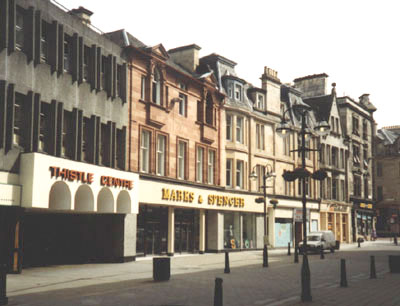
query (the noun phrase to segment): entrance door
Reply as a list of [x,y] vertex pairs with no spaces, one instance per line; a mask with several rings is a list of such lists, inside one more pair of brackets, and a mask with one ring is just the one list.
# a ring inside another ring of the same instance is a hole
[[180,222],[182,223],[176,223],[175,226],[175,252],[180,252],[178,253],[187,252],[193,252],[194,250],[193,241],[194,243],[193,234],[193,229],[192,231],[193,226],[192,224],[186,223]]
[[146,224],[145,243],[145,254],[159,254],[160,252],[160,234],[159,223],[153,222],[149,222]]

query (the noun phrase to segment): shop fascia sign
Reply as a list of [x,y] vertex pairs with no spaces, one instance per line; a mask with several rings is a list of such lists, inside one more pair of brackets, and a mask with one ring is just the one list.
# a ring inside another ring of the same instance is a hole
[[[293,211],[294,218],[293,216],[294,222],[303,222],[303,209],[301,208],[295,208]],[[308,208],[306,208],[306,220],[309,221],[310,217],[309,219],[310,213],[310,209]]]
[[359,206],[360,208],[369,209],[373,209],[373,204],[360,203]]
[[[162,200],[179,202],[188,203],[194,203],[196,199],[198,204],[203,204],[204,200],[203,195],[197,195],[193,192],[184,190],[178,190],[166,188],[162,188]],[[211,194],[207,196],[207,204],[211,206],[212,205],[227,207],[231,207],[242,208],[244,207],[244,198],[239,197],[235,197],[216,195]]]
[[345,212],[347,211],[347,207],[342,205],[334,204],[333,203],[330,207],[330,211],[341,212]]
[[[94,174],[81,171],[68,169],[66,168],[62,168],[51,166],[49,168],[51,177],[59,178],[73,182],[75,181],[87,184],[92,184],[94,181]],[[113,187],[117,187],[126,188],[130,190],[133,188],[133,181],[125,179],[117,178],[109,176],[100,176],[100,185],[104,186]]]

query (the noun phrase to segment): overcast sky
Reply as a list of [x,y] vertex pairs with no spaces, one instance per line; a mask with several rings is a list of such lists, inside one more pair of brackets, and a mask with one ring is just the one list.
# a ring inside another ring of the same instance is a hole
[[200,56],[217,53],[236,62],[236,70],[239,76],[257,86],[261,86],[259,78],[263,72],[263,67],[267,66],[279,72],[278,76],[283,83],[292,82],[295,78],[323,72],[329,74],[329,83],[336,82],[338,96],[347,95],[358,101],[358,97],[365,93],[369,93],[371,102],[377,107],[374,117],[379,126],[400,125],[400,98],[395,94],[399,83],[400,61],[400,20],[398,16],[400,4],[397,0],[363,1],[337,0],[333,1],[317,0],[249,0],[245,1],[229,0],[204,0],[200,1],[180,0],[155,0],[149,1],[129,0],[56,0],[68,9],[76,8],[82,6],[94,12],[91,23],[105,32],[117,30],[123,28],[150,47],[160,43],[168,50],[176,47],[195,43],[201,47]]

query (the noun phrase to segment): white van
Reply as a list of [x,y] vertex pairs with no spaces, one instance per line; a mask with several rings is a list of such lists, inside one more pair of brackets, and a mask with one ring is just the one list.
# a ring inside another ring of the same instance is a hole
[[[333,253],[334,251],[337,247],[336,241],[334,235],[332,231],[318,231],[314,232],[309,232],[307,236],[307,250],[313,252],[320,252],[321,248],[324,250],[328,250],[328,249]],[[299,246],[300,252],[303,248],[303,242],[299,242]]]

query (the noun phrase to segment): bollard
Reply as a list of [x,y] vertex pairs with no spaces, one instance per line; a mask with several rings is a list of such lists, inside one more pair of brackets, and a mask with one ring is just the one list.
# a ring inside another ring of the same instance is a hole
[[290,242],[288,242],[288,256],[292,255],[291,254],[290,246]]
[[0,305],[7,305],[8,303],[8,299],[6,295],[6,287],[7,269],[7,265],[5,264],[0,264]]
[[268,267],[268,252],[267,245],[264,245],[263,254],[263,267]]
[[374,279],[378,278],[376,276],[375,261],[375,257],[374,256],[370,256],[370,279]]
[[321,245],[320,252],[320,259],[324,259],[324,250],[322,246]]
[[294,263],[299,263],[298,252],[298,245],[296,242],[295,246],[294,261]]
[[345,259],[341,259],[341,274],[340,287],[346,287],[348,286],[347,281],[346,270]]
[[360,248],[361,244],[361,240],[359,237],[357,241],[358,243],[358,248]]
[[312,301],[311,290],[311,282],[310,271],[308,262],[308,258],[305,250],[303,253],[303,261],[301,271],[301,288],[302,286],[301,295],[301,301],[304,302],[310,302]]
[[224,273],[230,273],[229,257],[229,254],[226,250],[225,255],[225,266]]
[[222,284],[223,280],[220,278],[216,278],[215,280],[215,284],[214,301],[214,306],[222,306],[223,304],[223,291]]

